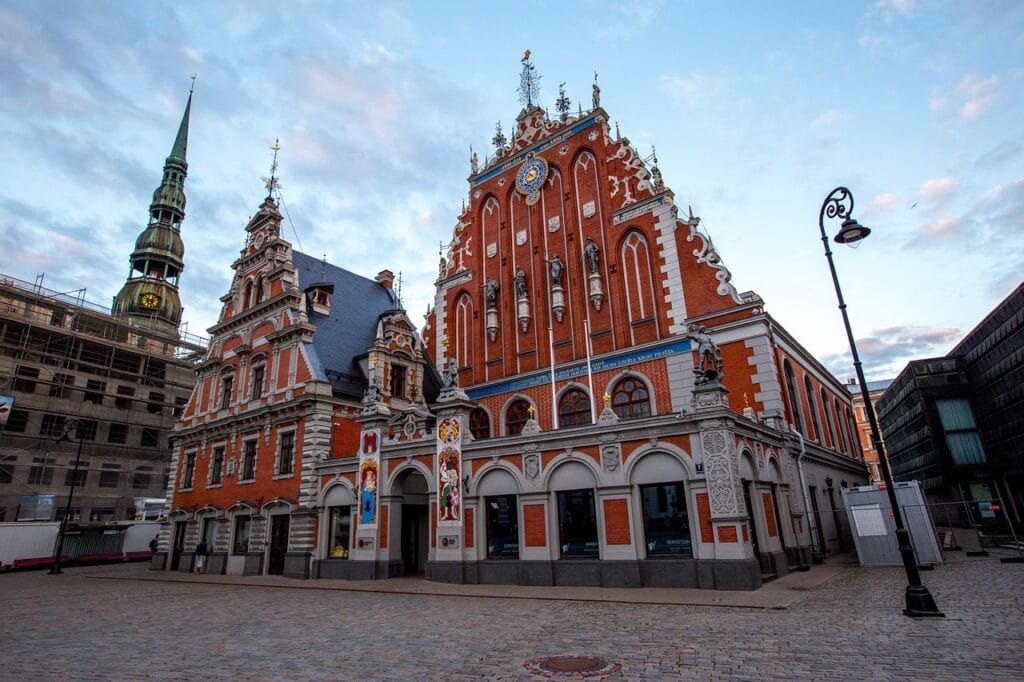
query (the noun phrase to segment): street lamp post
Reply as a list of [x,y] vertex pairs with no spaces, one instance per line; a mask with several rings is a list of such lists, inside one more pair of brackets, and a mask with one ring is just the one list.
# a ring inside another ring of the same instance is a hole
[[908,583],[905,593],[906,607],[903,614],[912,617],[943,617],[927,587],[922,583],[909,535],[898,502],[891,471],[863,371],[837,275],[824,225],[825,218],[842,219],[841,229],[834,238],[838,244],[851,244],[859,241],[870,235],[870,229],[859,224],[852,216],[854,201],[852,194],[846,187],[838,187],[829,194],[822,205],[819,217],[819,229],[845,328],[857,377],[870,427],[873,446],[878,455],[879,464],[885,483],[896,528],[896,536]]
[[62,574],[61,561],[67,526],[71,512],[71,507],[78,478],[82,449],[84,440],[82,430],[83,426],[80,420],[73,420],[66,425],[60,441],[66,441],[70,439],[69,435],[73,429],[78,439],[78,446],[73,471],[69,494],[63,517],[58,530],[58,537],[53,564],[47,574]]

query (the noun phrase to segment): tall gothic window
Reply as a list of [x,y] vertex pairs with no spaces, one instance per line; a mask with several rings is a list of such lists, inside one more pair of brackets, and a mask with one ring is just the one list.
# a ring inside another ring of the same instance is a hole
[[558,410],[560,427],[569,427],[589,425],[591,421],[591,407],[589,397],[583,390],[575,388],[564,393],[559,401]]
[[795,427],[802,435],[807,435],[803,423],[801,412],[801,404],[799,398],[798,389],[794,373],[791,365],[788,360],[784,360],[783,365],[786,383],[788,397]]
[[828,432],[829,442],[828,446],[834,449],[837,447],[837,443],[833,427],[833,422],[829,407],[828,399],[824,387],[820,389],[821,406],[823,413],[826,427]]
[[266,365],[261,361],[253,364],[251,382],[251,400],[257,400],[262,397],[265,380]]
[[648,245],[642,234],[636,231],[632,231],[623,242],[622,251],[622,272],[626,295],[629,319],[634,321],[646,319],[654,314],[653,301],[653,284],[651,278],[651,269]]
[[840,441],[840,450],[844,453],[849,453],[847,445],[846,428],[843,422],[842,411],[839,401],[835,398],[834,403],[834,414],[835,414],[837,430]]
[[490,428],[490,419],[488,414],[483,408],[474,408],[470,414],[470,430],[473,437],[477,440],[487,439],[491,437]]
[[811,422],[815,433],[810,436],[823,444],[824,442],[823,435],[816,407],[812,385],[809,377],[805,373],[804,380],[804,385],[807,396],[808,406]]
[[233,382],[233,373],[229,371],[222,374],[221,380],[220,409],[226,409],[230,404],[232,398]]
[[517,435],[521,433],[529,417],[529,402],[524,399],[515,399],[508,407],[505,415],[506,435]]
[[473,304],[469,295],[462,295],[458,300],[455,310],[454,333],[454,356],[458,367],[469,367],[472,363],[472,330]]
[[645,385],[639,380],[632,377],[626,377],[616,384],[611,394],[611,402],[612,408],[620,419],[629,419],[650,416],[651,410],[649,393]]

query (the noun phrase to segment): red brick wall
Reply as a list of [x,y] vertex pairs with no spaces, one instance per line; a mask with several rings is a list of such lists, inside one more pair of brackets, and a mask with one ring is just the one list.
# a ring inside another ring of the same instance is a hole
[[722,526],[718,527],[718,541],[722,543],[734,543],[738,542],[738,537],[736,527],[731,525],[729,526]]
[[389,507],[388,505],[382,505],[379,510],[379,545],[381,549],[386,549],[388,546],[388,529]]
[[701,533],[701,541],[705,543],[712,543],[714,540],[713,530],[710,511],[709,498],[707,493],[698,493],[696,496],[696,501]]
[[546,534],[544,504],[528,504],[523,506],[523,513],[525,529],[525,545],[528,547],[541,547],[546,546]]
[[468,507],[464,512],[464,544],[466,548],[474,548],[475,531],[474,533],[474,509]]
[[631,545],[628,508],[628,503],[626,499],[607,499],[603,501],[606,535],[606,544],[611,545]]

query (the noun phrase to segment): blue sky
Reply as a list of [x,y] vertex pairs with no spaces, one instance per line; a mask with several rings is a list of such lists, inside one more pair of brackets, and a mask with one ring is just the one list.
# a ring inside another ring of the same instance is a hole
[[856,199],[855,217],[875,231],[858,249],[836,248],[836,262],[869,378],[891,376],[912,358],[945,353],[1022,279],[1024,251],[1024,3],[904,0],[828,3],[566,2],[470,3],[440,2],[5,2],[0,3],[0,272],[31,281],[40,273],[58,291],[87,287],[87,298],[107,303],[120,287],[184,105],[191,73],[198,73],[188,153],[186,263],[180,290],[190,331],[200,333],[216,319],[247,220],[262,199],[274,138],[281,139],[279,174],[290,223],[283,234],[303,250],[370,277],[385,267],[403,274],[405,303],[417,325],[432,298],[439,241],[448,241],[467,190],[469,147],[488,154],[496,121],[509,130],[520,108],[516,93],[521,54],[527,47],[541,76],[541,104],[553,110],[560,83],[587,108],[595,70],[602,89],[602,106],[642,154],[655,144],[662,174],[683,211],[691,204],[742,291],[758,291],[772,314],[842,379],[853,375],[816,224],[821,201],[837,185],[849,186]]

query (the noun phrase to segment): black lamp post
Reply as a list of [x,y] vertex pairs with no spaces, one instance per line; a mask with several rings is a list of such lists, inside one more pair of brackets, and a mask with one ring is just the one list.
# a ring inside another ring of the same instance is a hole
[[906,605],[903,614],[912,617],[943,617],[927,587],[922,583],[909,535],[898,502],[890,467],[884,447],[848,316],[824,226],[825,218],[842,219],[841,229],[834,238],[838,244],[851,244],[859,241],[870,235],[870,229],[859,224],[852,216],[854,200],[850,191],[844,187],[838,187],[829,194],[822,205],[819,217],[819,229],[848,339],[854,365],[871,431],[872,443],[878,455],[879,464],[885,483],[896,528],[896,536],[908,583],[905,594]]
[[58,539],[52,567],[48,570],[48,574],[59,574],[63,573],[60,565],[67,526],[71,512],[71,507],[76,486],[78,482],[78,474],[83,444],[84,440],[82,430],[83,426],[80,420],[73,420],[67,423],[59,442],[69,441],[71,432],[73,429],[78,439],[78,446],[67,503],[61,523],[58,530]]

